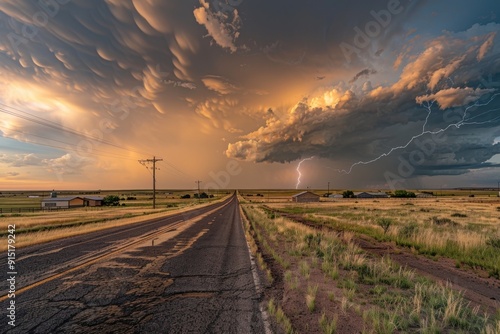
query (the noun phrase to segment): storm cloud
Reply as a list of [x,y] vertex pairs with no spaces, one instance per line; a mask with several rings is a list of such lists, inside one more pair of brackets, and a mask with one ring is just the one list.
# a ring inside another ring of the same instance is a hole
[[[473,26],[467,31],[443,35],[427,42],[421,54],[407,56],[408,60],[398,79],[390,85],[380,85],[367,91],[354,86],[347,86],[342,90],[338,86],[322,93],[323,101],[333,101],[329,103],[316,104],[317,97],[303,99],[286,115],[281,118],[271,117],[264,126],[244,136],[242,140],[229,144],[225,153],[230,157],[258,162],[289,162],[312,155],[317,157],[355,162],[368,161],[391,152],[391,148],[405,146],[414,136],[439,129],[446,129],[447,140],[436,148],[418,168],[418,175],[448,175],[453,169],[458,175],[470,169],[492,166],[487,161],[499,153],[499,145],[493,141],[500,135],[500,118],[498,112],[500,97],[494,83],[485,81],[486,72],[495,78],[500,78],[500,42],[491,31],[500,29],[499,25]],[[357,73],[350,83],[368,74],[376,74],[376,70],[366,69]],[[409,150],[401,149],[398,155],[405,155],[416,147],[410,145]],[[489,51],[485,53],[484,43],[488,44]],[[342,167],[349,169],[349,164]],[[429,88],[434,90],[427,94]],[[429,138],[424,135],[421,140]]]
[[[404,145],[421,132],[449,127],[445,136],[415,169],[414,175],[463,175],[472,170],[495,168],[495,157],[498,153],[498,90],[500,86],[499,28],[500,7],[494,0],[473,4],[466,0],[458,0],[452,7],[445,1],[382,0],[349,2],[341,1],[307,1],[117,0],[27,1],[5,0],[0,3],[0,161],[1,175],[13,176],[11,168],[20,168],[26,184],[51,184],[55,180],[67,187],[120,187],[124,173],[130,176],[131,187],[149,184],[149,174],[137,163],[138,159],[159,155],[182,172],[182,178],[166,173],[160,179],[165,187],[190,187],[194,177],[210,179],[210,171],[224,170],[228,159],[237,159],[246,173],[232,179],[234,186],[255,186],[265,167],[283,176],[270,186],[288,187],[286,179],[294,177],[295,168],[287,163],[314,155],[311,165],[320,160],[329,169],[318,174],[318,179],[334,170],[351,168],[352,164],[382,157],[376,170],[386,170],[398,165],[400,158],[410,159],[415,143],[388,156],[382,156],[393,148]],[[381,176],[368,172],[362,182],[379,184]],[[6,179],[5,187],[17,186]],[[417,138],[430,141],[431,134]],[[359,177],[345,181],[358,182]]]

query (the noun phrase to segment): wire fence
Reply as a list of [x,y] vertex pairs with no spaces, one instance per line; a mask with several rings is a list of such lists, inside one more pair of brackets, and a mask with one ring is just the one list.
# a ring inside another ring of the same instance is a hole
[[49,211],[54,211],[65,210],[68,208],[56,207],[44,207],[46,208],[38,207],[20,207],[16,208],[0,208],[0,214],[7,213],[23,213],[30,212]]

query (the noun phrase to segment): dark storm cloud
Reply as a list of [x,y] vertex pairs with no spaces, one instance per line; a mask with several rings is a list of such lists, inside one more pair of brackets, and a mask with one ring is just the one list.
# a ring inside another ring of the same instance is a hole
[[[446,133],[447,140],[433,145],[437,147],[419,163],[417,174],[448,174],[457,166],[456,173],[466,172],[466,165],[471,168],[488,167],[488,164],[481,165],[499,152],[499,145],[493,143],[500,134],[500,118],[497,111],[500,105],[500,95],[496,95],[498,82],[485,83],[485,76],[490,73],[494,78],[500,77],[500,52],[499,39],[495,32],[499,30],[500,25],[491,24],[484,26],[475,26],[464,32],[453,34],[449,33],[428,42],[424,52],[410,60],[395,83],[389,86],[379,86],[370,91],[332,89],[337,98],[332,99],[330,94],[323,100],[335,102],[320,106],[314,104],[314,99],[305,100],[297,105],[289,115],[281,119],[274,117],[268,120],[267,124],[256,131],[245,136],[243,140],[229,145],[226,152],[228,156],[261,162],[286,162],[313,155],[318,157],[351,161],[370,161],[398,146],[403,146],[422,131],[433,131],[453,124]],[[406,150],[395,151],[394,156],[408,154],[416,147],[412,144]],[[427,116],[428,107],[433,111],[424,130],[421,129]],[[417,138],[421,141],[429,139],[430,134]],[[355,77],[361,77],[370,71],[361,71]],[[466,108],[475,103],[476,107]]]
[[371,74],[376,74],[377,72],[376,70],[372,69],[364,69],[356,74],[349,82],[349,83],[353,83],[357,80],[362,77],[367,77]]
[[[492,0],[473,4],[467,0],[458,0],[451,5],[445,1],[384,0],[336,1],[276,1],[254,0],[231,1],[221,8],[212,0],[95,0],[52,1],[4,0],[0,2],[0,93],[6,102],[59,124],[92,131],[105,125],[107,140],[144,142],[145,132],[152,138],[144,146],[158,145],[175,137],[184,152],[210,152],[214,160],[220,160],[221,146],[202,147],[193,139],[185,140],[195,122],[205,142],[228,141],[227,156],[256,162],[286,162],[312,155],[338,161],[347,169],[353,162],[373,159],[396,146],[404,144],[420,131],[427,114],[426,103],[433,103],[427,129],[435,129],[455,121],[466,104],[483,103],[500,89],[499,28],[490,14],[500,17],[499,5]],[[471,110],[469,122],[447,132],[448,139],[427,155],[415,174],[462,173],[469,168],[481,168],[497,151],[498,123],[491,108],[498,107],[499,97],[488,105]],[[25,132],[61,141],[75,143],[67,133],[47,134],[47,128],[13,119],[0,119],[2,136],[26,143],[27,137],[13,130],[23,128]],[[57,170],[67,162],[77,164],[72,155],[43,161]],[[382,161],[393,162],[403,155],[409,160],[414,144]]]

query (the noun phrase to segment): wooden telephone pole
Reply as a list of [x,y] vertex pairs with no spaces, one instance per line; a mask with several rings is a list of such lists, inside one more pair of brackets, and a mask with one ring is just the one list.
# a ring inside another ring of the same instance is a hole
[[158,159],[155,157],[152,159],[138,160],[143,165],[149,170],[149,165],[152,164],[153,187],[153,209],[157,208],[156,207],[156,174],[155,172],[157,168],[156,167],[156,162],[163,161],[163,159]]

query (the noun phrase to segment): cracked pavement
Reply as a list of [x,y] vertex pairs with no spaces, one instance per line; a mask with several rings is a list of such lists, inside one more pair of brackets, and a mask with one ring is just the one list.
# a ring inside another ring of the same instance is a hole
[[[16,327],[8,333],[265,333],[265,328],[259,308],[261,297],[256,291],[250,259],[241,221],[237,199],[234,195],[230,200],[188,216],[184,213],[183,222],[179,223],[179,217],[168,218],[161,222],[151,224],[149,231],[176,224],[174,228],[158,235],[153,244],[150,239],[136,243],[132,246],[88,265],[84,265],[55,279],[48,279],[42,284],[26,291],[16,297]],[[135,229],[129,232],[125,229],[120,232],[108,230],[109,238],[92,236],[75,238],[30,250],[20,250],[20,259],[23,252],[28,254],[19,277],[26,271],[27,277],[43,277],[43,270],[57,271],[78,264],[78,259],[84,256],[89,257],[89,249],[93,247],[100,254],[99,248],[116,249],[116,245],[140,238],[147,233],[144,229]],[[8,329],[5,320],[2,333]],[[51,258],[44,265],[44,257]],[[6,301],[2,301],[2,307],[7,306]]]

